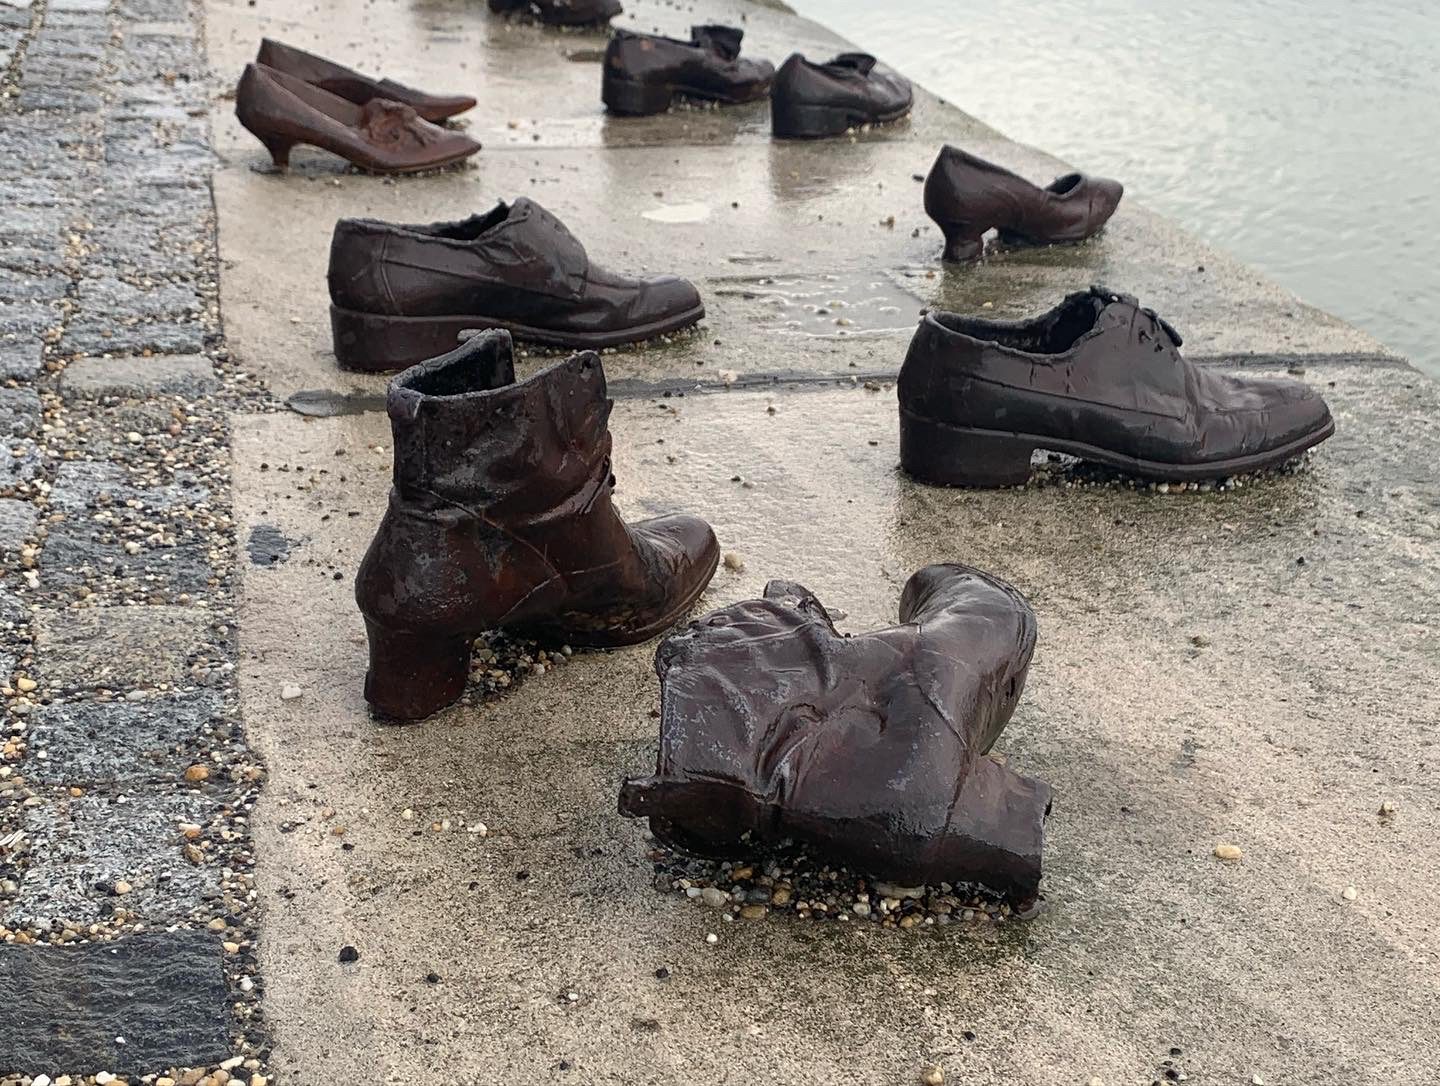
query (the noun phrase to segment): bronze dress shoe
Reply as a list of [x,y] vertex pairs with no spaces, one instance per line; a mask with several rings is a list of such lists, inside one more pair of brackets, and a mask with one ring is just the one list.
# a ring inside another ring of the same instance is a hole
[[850,637],[839,635],[821,602],[801,586],[772,580],[760,600],[745,601],[708,614],[662,641],[655,659],[661,683],[660,743],[655,775],[625,782],[618,806],[623,815],[648,818],[656,839],[701,856],[737,857],[748,848],[789,838],[807,852],[860,874],[910,884],[981,883],[1022,904],[1037,897],[1049,787],[985,757],[1017,707],[1036,641],[1035,615],[1018,591],[996,578],[960,564],[926,566],[908,579],[900,604],[900,625]]
[[364,696],[380,714],[404,720],[425,717],[457,699],[466,685],[472,639],[496,628],[573,645],[620,646],[647,640],[683,617],[709,582],[717,565],[718,545],[707,523],[689,515],[664,516],[626,525],[612,506],[611,438],[606,424],[611,410],[601,358],[592,352],[578,354],[516,383],[510,335],[491,330],[392,379],[386,396],[394,447],[393,486],[387,511],[358,571],[355,593],[365,618],[371,651]]
[[912,340],[898,379],[902,468],[922,482],[964,486],[1022,486],[1030,477],[1032,452],[1039,448],[1101,463],[1144,478],[1165,481],[1207,480],[1268,468],[1289,460],[1332,435],[1335,426],[1324,399],[1306,384],[1286,379],[1246,376],[1192,363],[1180,355],[1181,337],[1167,322],[1129,296],[1096,287],[1069,295],[1052,311],[1022,322],[992,321],[933,311],[924,316]]
[[733,104],[752,101],[768,94],[775,69],[771,63],[740,57],[743,30],[724,26],[695,26],[689,43],[671,38],[619,30],[613,34],[605,54],[601,99],[610,112],[628,115],[645,115],[666,111],[677,97]]
[[462,221],[424,225],[400,225],[360,219],[341,219],[335,227],[328,270],[334,351],[343,368],[372,371],[400,368],[451,349],[464,330],[505,327],[517,338],[552,346],[596,349],[650,338],[693,324],[705,315],[700,296],[691,282],[672,276],[638,279],[614,273],[590,261],[582,244],[552,215],[532,200],[522,198]]
[[477,141],[422,120],[410,106],[377,97],[360,106],[309,83],[255,63],[246,66],[237,90],[235,111],[240,123],[267,147],[277,168],[288,168],[290,150],[297,144],[312,145],[341,156],[358,167],[378,173],[406,173],[438,168],[464,159],[482,149]]
[[375,80],[326,59],[268,38],[263,38],[257,55],[256,63],[307,82],[357,105],[363,105],[375,98],[391,100],[411,107],[422,119],[438,123],[475,106],[477,100],[468,96],[437,96],[413,89],[387,79]]
[[897,121],[911,111],[913,94],[910,82],[887,68],[877,66],[876,57],[861,53],[845,53],[824,64],[814,64],[798,53],[787,59],[775,77],[771,92],[772,134],[781,139],[821,138],[841,135],[852,127]]
[[1043,189],[1005,169],[947,144],[942,148],[924,183],[924,204],[927,215],[939,225],[946,240],[944,260],[970,261],[983,255],[983,236],[991,227],[999,230],[1003,244],[1050,244],[1082,241],[1096,234],[1113,215],[1124,192],[1120,181],[1074,173],[1061,176]]
[[603,24],[624,11],[620,0],[489,0],[489,7],[492,12],[500,14],[527,14],[546,24],[566,26],[583,26]]

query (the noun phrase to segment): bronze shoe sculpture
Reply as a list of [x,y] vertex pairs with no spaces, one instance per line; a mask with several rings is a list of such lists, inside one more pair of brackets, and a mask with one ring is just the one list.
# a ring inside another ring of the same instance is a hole
[[609,112],[626,115],[644,115],[665,112],[677,97],[733,104],[764,98],[769,92],[775,68],[769,62],[740,57],[743,30],[725,26],[693,26],[690,41],[620,30],[615,31],[605,52],[602,99]]
[[991,227],[999,230],[1002,244],[1050,244],[1082,241],[1096,234],[1114,214],[1124,192],[1120,181],[1077,173],[1066,174],[1041,188],[1005,169],[948,144],[942,148],[924,183],[924,204],[927,215],[939,225],[945,237],[944,260],[969,262],[983,255],[983,236]]
[[1170,324],[1129,296],[1096,287],[1072,294],[1047,313],[1019,322],[994,321],[932,310],[921,319],[898,377],[901,466],[923,482],[963,486],[1022,486],[1030,476],[1032,451],[1044,449],[1098,462],[1147,479],[1166,481],[1206,480],[1275,467],[1332,435],[1335,426],[1324,399],[1306,384],[1294,380],[1244,375],[1194,364],[1180,355],[1181,337]]
[[278,169],[288,168],[291,149],[297,144],[312,145],[341,156],[362,169],[378,173],[407,173],[438,168],[464,159],[482,149],[477,141],[422,120],[412,107],[388,99],[373,98],[361,106],[303,80],[255,63],[245,69],[237,89],[235,112],[241,124],[264,143]]
[[860,874],[908,884],[980,883],[1022,904],[1037,897],[1050,788],[985,756],[1017,707],[1037,638],[1034,613],[1013,586],[965,565],[941,564],[922,568],[905,584],[900,605],[900,625],[852,637],[840,636],[820,601],[800,585],[772,580],[761,599],[745,601],[710,613],[660,643],[655,665],[661,681],[661,735],[655,775],[624,782],[618,806],[623,815],[648,818],[657,840],[703,856],[737,856],[749,845],[790,839],[811,853]]
[[359,219],[340,219],[333,234],[328,273],[334,352],[342,368],[365,371],[395,370],[449,350],[461,332],[478,328],[504,328],[520,339],[549,346],[597,349],[651,338],[691,325],[705,315],[700,295],[689,281],[673,276],[637,278],[614,273],[590,260],[584,247],[558,219],[532,200],[522,198],[459,222],[406,225]]
[[604,24],[624,10],[619,0],[489,0],[489,9],[496,14],[528,14],[546,24],[564,26],[587,26]]
[[394,474],[388,509],[360,567],[354,592],[368,630],[370,657],[364,695],[379,714],[403,720],[425,717],[459,698],[467,681],[472,639],[496,629],[579,646],[620,646],[648,640],[683,617],[709,582],[717,566],[718,543],[706,522],[690,515],[663,516],[627,525],[612,506],[611,439],[607,426],[611,408],[601,359],[591,351],[577,354],[516,383],[511,336],[505,331],[487,331],[446,355],[409,369],[392,380],[386,395],[394,442]]
[[263,38],[257,55],[256,63],[307,82],[357,105],[363,105],[375,98],[386,99],[410,106],[422,119],[437,123],[470,109],[477,103],[473,97],[432,95],[386,79],[375,80],[327,59],[271,39]]
[[821,138],[841,135],[852,127],[898,121],[912,110],[913,93],[910,82],[878,62],[874,56],[862,53],[845,53],[824,64],[813,63],[798,53],[788,58],[776,74],[771,91],[772,134],[779,139]]

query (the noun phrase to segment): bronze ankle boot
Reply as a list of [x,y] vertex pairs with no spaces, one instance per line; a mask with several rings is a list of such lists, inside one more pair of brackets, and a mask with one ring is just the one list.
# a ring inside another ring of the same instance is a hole
[[655,662],[661,682],[661,736],[655,776],[625,781],[618,804],[622,815],[648,818],[656,839],[702,856],[739,856],[758,845],[790,839],[806,851],[859,874],[908,884],[981,883],[1022,905],[1037,897],[1044,825],[1051,789],[985,756],[1016,709],[1036,641],[1036,618],[1015,588],[978,570],[958,564],[936,564],[914,573],[902,593],[899,625],[851,637],[839,635],[820,600],[799,585],[772,580],[761,600],[744,601],[706,615],[662,641]]
[[521,382],[515,382],[511,336],[491,329],[448,354],[413,367],[391,380],[386,401],[394,438],[394,475],[389,507],[358,571],[355,596],[366,622],[371,656],[364,695],[379,714],[400,719],[420,719],[456,700],[466,686],[472,639],[494,629],[582,646],[610,647],[645,641],[684,617],[717,568],[718,545],[709,525],[694,516],[672,515],[626,525],[612,506],[611,438],[606,424],[612,407],[599,355],[579,353]]

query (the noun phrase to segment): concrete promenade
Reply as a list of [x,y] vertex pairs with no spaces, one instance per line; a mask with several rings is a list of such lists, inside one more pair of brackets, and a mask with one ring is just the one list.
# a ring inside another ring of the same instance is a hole
[[[2,489],[20,521],[0,580],[7,717],[0,812],[0,1008],[33,1007],[0,1035],[0,1085],[117,1070],[138,1081],[436,1084],[647,1083],[911,1084],[932,1064],[966,1085],[1424,1083],[1440,1021],[1440,748],[1440,486],[1434,471],[1440,387],[1366,335],[1302,302],[1128,198],[1104,233],[1086,246],[1007,253],[975,268],[946,268],[917,183],[947,140],[1045,182],[1066,167],[921,91],[909,123],[821,144],[772,143],[766,104],[614,121],[600,111],[601,33],[560,33],[491,17],[480,0],[231,0],[1,1],[15,24],[0,142],[24,155],[69,124],[49,174],[4,174],[31,240],[0,261],[6,437],[34,451],[32,474]],[[921,564],[963,560],[1012,580],[1034,603],[1041,635],[1025,698],[1000,747],[1012,764],[1055,787],[1039,917],[898,928],[799,919],[783,908],[748,921],[659,888],[645,828],[615,814],[619,780],[654,765],[654,644],[498,673],[509,686],[406,728],[376,725],[360,696],[367,651],[350,579],[385,503],[391,458],[381,379],[340,373],[330,352],[324,267],[334,219],[453,220],[524,194],[559,214],[602,264],[693,278],[710,313],[697,332],[603,357],[614,396],[616,501],[629,517],[684,510],[709,518],[732,560],[701,600],[707,609],[757,594],[772,576],[802,581],[859,631],[894,620],[901,584]],[[1062,471],[1027,489],[975,493],[924,488],[899,475],[894,377],[921,306],[1023,316],[1095,281],[1137,295],[1180,329],[1191,358],[1297,376],[1324,389],[1339,429],[1300,469],[1221,490],[1161,492]],[[485,145],[469,168],[406,180],[366,176],[299,148],[285,177],[233,118],[229,89],[264,34],[424,88],[475,93],[468,131]],[[830,57],[847,44],[773,2],[629,0],[619,25],[683,36],[692,22],[736,23],[754,55]],[[134,990],[160,955],[171,979],[146,997],[179,1024],[137,1059],[84,981],[109,968]],[[48,101],[32,63],[72,20],[89,21],[102,60],[85,101]],[[148,214],[140,240],[178,238],[163,270],[138,270],[122,245]],[[113,1067],[85,1061],[55,1038],[84,1022]],[[21,321],[19,280],[49,282],[34,320]]]

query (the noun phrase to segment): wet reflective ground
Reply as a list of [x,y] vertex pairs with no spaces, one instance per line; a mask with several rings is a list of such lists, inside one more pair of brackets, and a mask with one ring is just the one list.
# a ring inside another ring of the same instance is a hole
[[1357,324],[1434,376],[1440,374],[1440,349],[1435,342],[1435,301],[1440,298],[1440,266],[1432,255],[1440,220],[1436,191],[1440,117],[1440,6],[1418,0],[1354,4],[1331,0],[1217,0],[1195,5],[1160,4],[1149,0],[988,0],[897,0],[880,6],[863,0],[790,0],[799,11],[824,22],[1008,136],[1046,149],[1086,169],[1122,178],[1133,196],[1262,270],[1307,301]]

